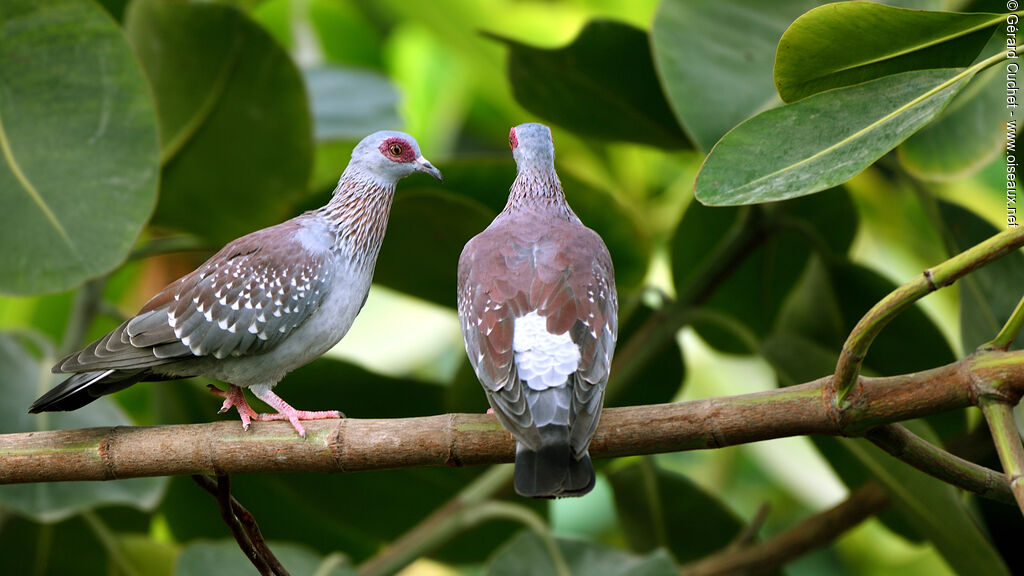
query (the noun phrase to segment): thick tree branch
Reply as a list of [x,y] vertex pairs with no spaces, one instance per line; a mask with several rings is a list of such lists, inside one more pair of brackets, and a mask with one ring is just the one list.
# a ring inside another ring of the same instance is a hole
[[835,507],[810,517],[792,528],[766,541],[739,550],[731,548],[681,568],[683,576],[696,576],[773,574],[788,562],[803,555],[808,551],[827,544],[848,530],[885,509],[890,502],[886,490],[875,482],[869,482],[851,493],[847,499]]
[[[490,414],[450,414],[430,417],[381,420],[346,419],[307,422],[307,439],[298,438],[288,423],[257,422],[246,433],[237,421],[175,426],[98,428],[0,435],[0,483],[114,479],[147,476],[298,472],[339,472],[424,466],[458,466],[511,462],[514,457],[514,442]],[[876,426],[969,406],[977,401],[977,382],[989,382],[991,390],[1014,404],[1024,392],[1024,351],[984,351],[952,364],[924,372],[885,378],[861,378],[841,409],[833,403],[832,376],[804,384],[760,393],[668,404],[606,409],[589,449],[598,458],[722,447],[782,437],[811,434],[860,436]],[[1001,500],[1012,497],[1005,482],[993,487],[984,472],[956,476],[958,487]]]

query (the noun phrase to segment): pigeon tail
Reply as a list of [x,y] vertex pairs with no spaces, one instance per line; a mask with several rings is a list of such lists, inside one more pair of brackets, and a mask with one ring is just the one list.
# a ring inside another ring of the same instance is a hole
[[[591,491],[595,483],[595,473],[588,453],[584,452],[579,460],[574,456],[569,441],[569,429],[565,426],[546,426],[541,428],[542,440],[539,450],[534,451],[517,442],[514,476],[515,491],[522,496],[538,498],[580,497]],[[551,436],[561,436],[557,440]]]
[[152,380],[154,376],[147,370],[110,370],[78,373],[74,374],[36,400],[27,411],[32,413],[75,410],[92,402],[101,396],[117,392],[145,379]]

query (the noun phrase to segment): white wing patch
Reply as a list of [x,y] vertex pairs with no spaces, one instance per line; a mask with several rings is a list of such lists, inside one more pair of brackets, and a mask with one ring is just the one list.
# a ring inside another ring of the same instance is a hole
[[516,318],[514,322],[513,345],[516,366],[519,377],[530,389],[541,391],[548,388],[565,384],[569,376],[578,370],[581,357],[580,351],[568,333],[558,335],[547,332],[547,320],[535,311],[524,316]]

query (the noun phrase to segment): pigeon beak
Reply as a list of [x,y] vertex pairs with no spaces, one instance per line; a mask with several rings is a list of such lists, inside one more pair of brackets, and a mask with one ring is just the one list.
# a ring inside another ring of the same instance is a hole
[[443,177],[440,171],[422,156],[418,156],[414,161],[416,171],[430,175],[439,181],[443,181]]

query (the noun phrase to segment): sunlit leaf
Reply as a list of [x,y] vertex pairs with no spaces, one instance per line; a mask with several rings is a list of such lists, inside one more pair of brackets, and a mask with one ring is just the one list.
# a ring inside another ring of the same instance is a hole
[[965,84],[968,78],[954,70],[941,69],[908,72],[818,94],[795,103],[765,112],[741,124],[724,137],[711,152],[698,176],[695,189],[697,199],[708,205],[733,205],[769,202],[811,194],[840,184],[853,177],[932,119]]
[[[954,68],[969,65],[984,46],[1003,17],[996,14],[973,14],[946,12],[931,12],[891,7],[872,2],[838,2],[811,10],[796,20],[786,31],[779,42],[775,63],[774,76],[778,92],[784,101],[792,102],[829,89],[856,84],[898,73],[921,69]],[[829,41],[836,38],[844,38],[843,42]]]

